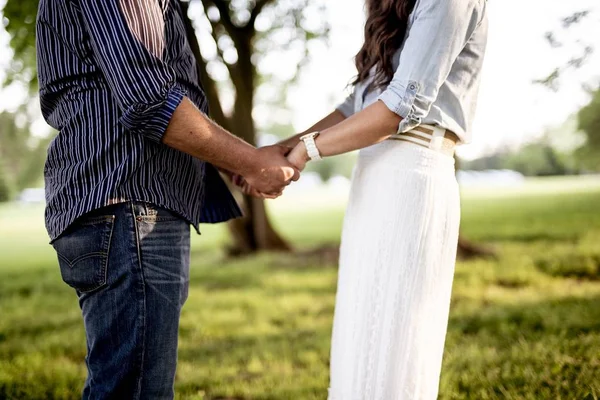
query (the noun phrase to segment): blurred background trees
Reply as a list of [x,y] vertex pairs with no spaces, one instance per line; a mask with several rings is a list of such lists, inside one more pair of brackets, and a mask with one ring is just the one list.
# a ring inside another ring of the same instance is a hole
[[592,99],[589,104],[580,111],[578,115],[578,126],[585,135],[586,141],[584,145],[577,150],[578,157],[581,161],[583,166],[593,171],[600,171],[600,88],[593,95]]
[[[286,104],[287,90],[295,81],[302,68],[310,59],[311,42],[327,40],[329,28],[324,11],[324,0],[194,0],[180,2],[185,15],[189,41],[198,61],[197,69],[210,104],[210,114],[213,119],[250,143],[261,145],[266,137],[276,140],[295,133]],[[549,130],[532,141],[498,150],[474,160],[461,161],[461,169],[511,169],[528,176],[562,175],[600,171],[600,121],[600,94],[594,82],[584,82],[593,101],[563,125]],[[0,201],[12,198],[23,188],[40,184],[44,152],[53,135],[37,136],[31,133],[31,121],[36,118],[31,107],[21,107],[15,112],[2,114],[0,120]],[[13,56],[9,61],[5,84],[18,83],[30,88],[32,106],[37,105],[35,99],[37,87],[34,40],[37,2],[6,0],[3,10],[3,23],[9,35]],[[292,246],[272,227],[263,201],[236,194],[245,209],[246,217],[229,224],[233,242],[231,254],[244,254],[262,250],[289,250]],[[567,39],[567,33],[586,21],[597,17],[593,12],[584,10],[565,17],[558,29],[545,35],[548,44],[558,52],[566,50],[566,61],[537,82],[553,90],[558,88],[564,75],[583,66],[595,49],[592,38]],[[308,171],[316,172],[325,181],[336,175],[350,177],[355,155],[350,154],[309,165]],[[282,60],[292,67],[285,72],[273,70]],[[256,116],[268,114],[267,120]]]
[[[282,98],[286,88],[306,62],[309,55],[308,48],[310,41],[324,38],[328,31],[328,25],[324,19],[315,17],[322,13],[323,4],[309,0],[288,0],[284,1],[264,0],[247,1],[219,0],[204,0],[200,2],[180,2],[187,19],[186,24],[189,42],[196,57],[200,79],[208,97],[211,110],[210,115],[220,124],[249,143],[257,145],[257,130],[253,113],[255,109],[257,94],[261,89],[276,93],[275,100],[281,100],[280,105],[270,101],[269,105],[275,113],[285,106]],[[229,227],[234,241],[231,254],[243,254],[261,250],[290,250],[291,246],[275,231],[269,220],[263,200],[239,195],[246,217],[229,222]],[[264,61],[273,56],[297,58],[297,66],[295,72],[284,79],[259,69]],[[234,100],[227,111],[223,98],[229,94]],[[202,46],[206,41],[198,42],[198,35],[205,39],[211,37],[212,43]],[[199,13],[189,8],[200,4]],[[200,16],[192,20],[190,16]]]
[[0,155],[0,201],[9,199],[17,193],[26,188],[33,186],[41,186],[42,174],[46,151],[51,137],[40,138],[33,136],[28,128],[26,112],[22,110],[17,113],[4,112],[0,113]]
[[[524,144],[497,149],[492,153],[473,160],[463,161],[461,165],[462,169],[481,171],[492,169],[504,169],[516,171],[526,176],[538,176],[567,175],[585,173],[595,173],[600,171],[600,81],[598,76],[595,81],[579,81],[590,97],[590,102],[561,125],[548,129],[540,136]],[[581,10],[564,17],[560,22],[560,26],[555,30],[546,32],[545,37],[547,44],[563,57],[563,62],[553,68],[547,76],[533,82],[542,85],[552,92],[558,91],[567,75],[575,75],[587,62],[596,50],[594,38],[572,35],[572,31],[583,23],[600,22],[598,12],[593,10]]]
[[[312,0],[258,0],[250,1],[228,0],[200,0],[191,2],[179,1],[186,17],[186,26],[190,44],[196,56],[198,72],[204,89],[209,100],[211,117],[227,129],[252,144],[257,144],[257,128],[253,117],[257,94],[263,90],[271,100],[268,105],[276,112],[285,109],[284,95],[286,87],[294,80],[302,66],[308,61],[310,41],[326,39],[329,24],[322,18],[318,18],[322,13],[323,2]],[[37,87],[35,56],[35,20],[38,2],[7,0],[3,11],[5,27],[11,37],[10,44],[14,54],[7,76],[7,84],[16,81],[23,82],[31,88],[32,96]],[[291,246],[274,230],[268,218],[263,200],[237,195],[243,205],[246,217],[229,223],[234,243],[230,251],[234,254],[242,254],[262,250],[290,250]],[[260,68],[269,57],[285,57],[297,60],[295,72],[283,78]],[[2,179],[0,183],[0,191],[8,193],[10,185],[10,180]],[[10,135],[14,143],[14,136],[27,140],[27,134]],[[36,148],[27,157],[38,157]],[[11,147],[2,145],[5,152],[10,152]],[[41,168],[36,169],[31,166],[32,170],[41,172]]]
[[[557,135],[579,135],[578,145],[569,152],[561,155],[555,154],[556,158],[563,158],[563,165],[559,166],[560,162],[553,163],[559,168],[546,168],[541,171],[549,171],[571,173],[582,171],[587,172],[600,172],[600,75],[595,81],[589,82],[585,81],[580,83],[590,95],[590,103],[581,109],[572,119],[576,122],[574,126],[566,124],[563,132],[552,132]],[[549,46],[558,52],[562,52],[565,56],[565,61],[560,65],[556,66],[550,74],[544,78],[536,81],[553,91],[557,91],[561,84],[563,76],[570,73],[575,73],[584,66],[596,50],[597,38],[576,36],[574,40],[569,33],[583,23],[600,23],[600,16],[597,10],[579,10],[563,18],[559,29],[547,32],[545,37]],[[564,163],[571,163],[574,168],[568,168]],[[570,162],[566,158],[571,158]]]

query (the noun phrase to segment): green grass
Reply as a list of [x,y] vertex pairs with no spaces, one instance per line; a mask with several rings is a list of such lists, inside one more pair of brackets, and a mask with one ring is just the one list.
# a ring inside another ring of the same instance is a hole
[[[496,249],[498,258],[461,262],[457,265],[439,399],[598,399],[600,395],[600,178],[532,180],[520,188],[464,189],[462,232],[469,238]],[[202,236],[193,238],[193,261],[190,295],[182,315],[176,391],[178,399],[324,399],[328,380],[328,354],[336,280],[336,265],[329,261],[291,255],[262,254],[244,260],[224,260],[221,249],[227,238],[223,227],[204,227]],[[75,295],[61,281],[56,262],[42,226],[43,212],[39,207],[0,206],[0,398],[37,399],[78,399],[85,375],[85,345],[83,328]],[[338,242],[345,201],[338,196],[326,195],[285,198],[269,204],[277,226],[300,249]],[[320,205],[308,212],[298,204]]]

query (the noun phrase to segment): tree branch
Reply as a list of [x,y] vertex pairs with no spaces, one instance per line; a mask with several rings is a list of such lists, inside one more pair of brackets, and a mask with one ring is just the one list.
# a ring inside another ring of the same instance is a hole
[[252,9],[250,18],[248,24],[246,25],[252,29],[253,29],[254,25],[255,22],[258,16],[262,11],[264,7],[272,3],[274,3],[274,0],[256,0],[256,3],[253,9]]
[[[239,37],[241,29],[234,24],[231,17],[228,4],[223,0],[209,0],[207,1],[202,1],[206,13],[208,7],[207,6],[212,4],[214,6],[218,9],[220,17],[220,22],[236,45],[237,48],[240,37]],[[214,25],[211,20],[211,25],[215,26]]]
[[[218,32],[219,24],[209,19],[210,24],[212,29],[211,34],[215,43],[217,54],[221,60],[228,70],[230,77],[234,87],[238,90],[242,90],[245,86],[244,81],[244,77],[240,68],[239,64],[230,64],[224,61],[223,53],[218,44],[219,38]],[[238,42],[234,41],[234,45],[237,52],[241,45],[241,40],[238,39]],[[207,12],[207,8],[203,1],[203,3],[205,10],[205,15]]]

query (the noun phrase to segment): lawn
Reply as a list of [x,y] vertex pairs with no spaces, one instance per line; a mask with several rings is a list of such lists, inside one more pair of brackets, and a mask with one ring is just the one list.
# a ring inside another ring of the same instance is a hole
[[[439,399],[598,399],[600,395],[600,177],[535,179],[519,187],[464,189],[462,230],[465,236],[496,250],[496,259],[461,261],[457,266]],[[329,342],[336,283],[336,262],[315,256],[261,254],[247,259],[225,260],[221,249],[228,239],[222,226],[205,226],[202,236],[194,236],[190,295],[182,315],[176,391],[178,399],[325,399],[328,377]],[[74,293],[61,281],[54,255],[43,229],[43,210],[38,206],[0,205],[0,399],[78,399],[85,375],[85,347],[83,327]],[[343,214],[344,197],[330,192],[309,196],[297,192],[269,204],[276,226],[301,250],[338,242]]]

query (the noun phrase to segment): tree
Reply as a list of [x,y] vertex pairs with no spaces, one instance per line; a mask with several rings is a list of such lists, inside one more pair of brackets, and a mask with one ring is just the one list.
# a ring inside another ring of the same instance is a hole
[[[298,58],[298,69],[307,61],[309,41],[327,36],[328,24],[318,17],[322,14],[322,7],[310,0],[204,0],[194,2],[179,1],[185,16],[187,34],[191,48],[196,57],[198,73],[209,102],[211,117],[217,122],[251,144],[256,144],[256,128],[252,113],[256,102],[257,90],[268,80],[262,80],[258,70],[261,60],[276,48],[284,55],[292,55]],[[8,0],[4,9],[4,15],[8,21],[6,28],[10,34],[14,57],[10,79],[27,81],[35,87],[34,23],[38,2]],[[246,216],[229,224],[234,242],[232,254],[244,254],[260,250],[289,250],[290,246],[272,227],[262,200],[240,195]],[[232,92],[234,100],[230,110],[225,109],[223,91]],[[201,46],[207,38],[211,39],[213,52],[208,46]],[[290,79],[277,82],[283,87]],[[200,16],[194,20],[189,19],[191,14]],[[198,34],[202,35],[202,40],[198,42]]]
[[[587,34],[569,42],[566,37],[566,32],[583,23],[594,19],[597,25],[599,13],[596,9],[576,11],[563,19],[561,29],[557,32],[547,32],[545,36],[550,46],[557,49],[564,48],[568,43],[571,56],[565,64],[554,69],[546,78],[536,81],[555,91],[558,89],[561,76],[571,70],[577,70],[585,65],[591,55],[595,50],[592,39]],[[586,142],[575,153],[581,162],[583,167],[596,171],[600,170],[599,153],[600,155],[600,88],[596,85],[583,82],[584,88],[590,93],[592,98],[589,104],[578,112],[578,127],[585,134]]]
[[[283,44],[277,42],[277,35],[285,35],[288,42],[283,45],[289,49],[296,47],[295,52],[308,56],[308,41],[327,35],[328,25],[323,21],[316,25],[308,25],[306,17],[311,9],[309,0],[290,0],[286,1],[258,0],[247,2],[220,0],[202,0],[203,19],[210,25],[210,32],[216,51],[213,57],[209,57],[201,51],[192,21],[188,18],[186,22],[189,40],[198,62],[198,70],[212,110],[211,115],[216,121],[249,143],[256,144],[256,129],[252,115],[257,89],[261,84],[257,68],[262,58],[276,47]],[[232,250],[236,253],[247,253],[258,250],[289,250],[290,246],[275,232],[267,216],[264,201],[247,196],[242,196],[246,217],[238,220],[232,221],[229,225],[235,244]],[[225,67],[228,73],[228,83],[234,88],[235,98],[231,113],[224,112],[222,100],[217,89],[217,79],[210,69],[211,62]],[[189,3],[181,2],[185,14],[189,15]],[[264,28],[257,30],[257,20],[262,17]],[[319,15],[313,7],[311,16]]]
[[31,89],[35,89],[37,85],[35,42],[35,20],[37,13],[38,1],[25,1],[7,0],[3,10],[3,22],[7,31],[10,36],[10,45],[14,53],[7,72],[7,84],[17,81],[28,84]]
[[595,171],[600,171],[600,89],[600,87],[593,95],[592,99],[588,105],[580,110],[578,114],[578,123],[579,129],[586,135],[586,143],[577,150],[577,154],[582,162],[583,166]]
[[0,201],[8,201],[14,193],[31,186],[38,186],[41,180],[45,153],[51,137],[41,138],[32,135],[26,124],[27,119],[25,110],[20,110],[16,113],[0,112],[0,155]]
[[2,163],[0,163],[0,203],[9,201],[11,197],[11,189],[9,186],[8,181],[3,168]]
[[594,10],[580,10],[562,19],[560,28],[554,31],[549,31],[545,33],[545,38],[551,48],[556,49],[563,49],[568,47],[568,55],[564,63],[554,68],[547,76],[540,79],[534,80],[534,83],[543,85],[554,91],[558,91],[560,84],[560,78],[566,73],[572,70],[580,69],[589,59],[595,50],[594,43],[589,37],[582,37],[575,40],[569,38],[568,32],[578,26],[591,19],[595,16]]

